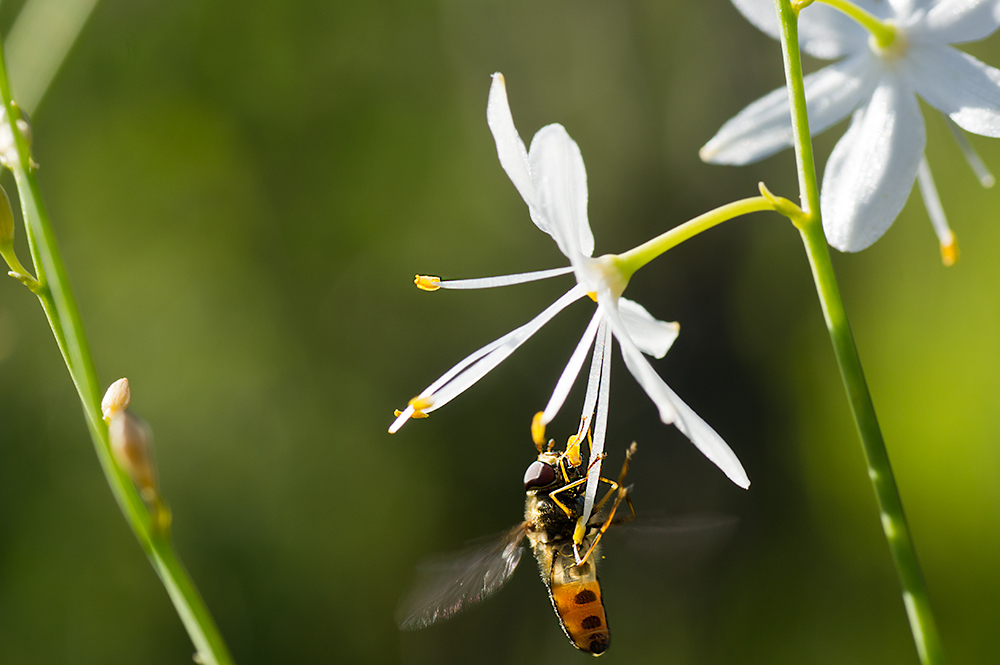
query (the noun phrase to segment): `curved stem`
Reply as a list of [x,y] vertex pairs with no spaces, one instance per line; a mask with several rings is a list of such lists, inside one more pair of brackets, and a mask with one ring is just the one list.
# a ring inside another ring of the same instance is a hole
[[206,665],[231,665],[232,659],[221,636],[196,588],[179,562],[169,536],[149,510],[128,476],[114,462],[108,440],[108,430],[101,416],[99,384],[78,311],[43,203],[28,144],[17,125],[21,113],[11,98],[2,45],[0,45],[0,91],[6,118],[16,146],[16,155],[9,151],[4,156],[15,177],[30,250],[39,284],[35,290],[81,401],[97,456],[116,501],[165,587],[198,652],[198,659]]
[[926,587],[869,391],[836,280],[821,222],[817,184],[807,117],[797,30],[797,16],[788,0],[775,0],[781,26],[781,41],[792,112],[795,151],[802,197],[807,206],[806,215],[795,221],[804,243],[828,331],[861,442],[879,509],[883,529],[902,589],[902,596],[920,661],[925,665],[938,665],[945,662]]
[[727,204],[698,216],[640,245],[617,256],[616,263],[627,281],[634,272],[668,250],[712,227],[748,213],[775,209],[775,203],[764,196],[744,199]]
[[[848,0],[815,0],[837,9],[856,21],[871,33],[879,47],[884,49],[892,45],[896,38],[897,32],[893,26],[885,23],[870,13],[862,9]],[[804,9],[805,2],[799,6]]]

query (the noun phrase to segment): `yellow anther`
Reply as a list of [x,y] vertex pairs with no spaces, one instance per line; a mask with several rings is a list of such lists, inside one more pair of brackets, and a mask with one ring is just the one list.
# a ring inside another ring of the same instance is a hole
[[430,292],[440,289],[440,277],[425,275],[416,275],[414,282],[418,289]]
[[941,244],[941,255],[944,266],[948,267],[954,265],[958,258],[959,253],[956,236],[949,230],[949,242]]
[[588,292],[587,294],[595,303],[598,301],[598,297],[596,292]]
[[542,452],[545,441],[545,431],[546,425],[542,421],[543,412],[539,411],[534,416],[531,423],[531,433],[533,441],[540,453]]
[[433,405],[434,401],[432,397],[422,397],[418,396],[410,400],[409,404],[414,410],[410,418],[427,418],[429,414],[425,413],[424,410]]

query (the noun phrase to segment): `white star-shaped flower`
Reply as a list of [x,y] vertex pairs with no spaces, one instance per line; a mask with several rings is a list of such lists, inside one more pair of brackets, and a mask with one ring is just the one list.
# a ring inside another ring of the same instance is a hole
[[[903,207],[917,177],[947,263],[954,258],[955,240],[944,218],[924,155],[925,129],[917,94],[953,121],[956,137],[984,187],[994,181],[957,128],[985,136],[1000,137],[1000,71],[948,45],[982,40],[1000,27],[1000,0],[852,0],[855,5],[883,23],[896,37],[884,47],[858,22],[830,6],[815,3],[800,11],[799,30],[802,49],[813,57],[840,60],[803,79],[811,133],[820,133],[853,113],[849,129],[835,147],[826,166],[821,191],[821,212],[829,244],[844,252],[866,249],[885,233]],[[725,124],[701,150],[701,158],[710,162],[740,165],[760,160],[792,144],[792,132],[787,92],[783,87],[754,102]],[[777,40],[779,29],[773,0],[733,0],[734,5],[754,25]]]
[[[558,381],[546,408],[536,416],[532,429],[537,443],[563,404],[592,346],[594,350],[580,433],[584,434],[594,425],[590,460],[599,464],[606,431],[612,338],[617,339],[627,367],[655,404],[664,423],[672,423],[734,482],[745,489],[750,482],[739,460],[722,438],[669,388],[644,357],[643,353],[662,359],[678,334],[678,324],[658,321],[640,305],[621,296],[631,274],[624,273],[616,256],[593,258],[594,242],[587,215],[588,196],[585,167],[579,148],[560,124],[551,124],[537,131],[527,151],[512,120],[503,75],[494,73],[486,116],[495,140],[500,163],[528,206],[533,223],[553,238],[572,266],[532,273],[458,281],[441,281],[436,278],[418,277],[417,284],[426,290],[441,288],[491,288],[573,273],[578,283],[534,319],[466,357],[418,395],[399,415],[388,430],[395,433],[410,417],[421,417],[439,408],[480,380],[566,306],[589,295],[597,304],[597,310]],[[584,514],[589,515],[599,474],[591,468]]]

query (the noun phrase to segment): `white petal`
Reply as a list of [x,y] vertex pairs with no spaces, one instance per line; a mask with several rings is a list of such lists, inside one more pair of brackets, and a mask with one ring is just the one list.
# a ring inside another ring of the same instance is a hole
[[532,140],[529,155],[529,159],[542,214],[550,225],[549,231],[556,241],[564,255],[572,259],[581,253],[588,257],[593,254],[594,242],[587,215],[588,192],[585,167],[579,148],[561,125],[551,124],[539,130]]
[[906,32],[914,39],[933,41],[939,44],[948,44],[963,43],[980,40],[990,35],[1000,27],[1000,0],[940,0],[933,5],[922,19]]
[[[834,59],[852,53],[859,52],[867,48],[867,33],[862,27],[842,13],[826,5],[815,3],[801,12],[799,22],[800,43],[804,51],[818,58],[825,59]],[[733,5],[753,24],[774,39],[779,39],[779,24],[773,0],[733,0]],[[867,0],[860,0],[857,4],[870,11],[873,6]]]
[[888,8],[881,13],[873,12],[878,18],[892,18],[897,25],[901,25],[908,26],[922,19],[923,16],[931,3],[939,0],[888,0]]
[[911,86],[930,104],[950,117],[954,122],[967,131],[985,136],[1000,137],[1000,70],[989,66],[969,55],[946,46],[912,48],[906,59],[906,73]]
[[821,193],[821,206],[824,229],[831,245],[842,251],[859,251],[871,245],[888,229],[904,205],[912,189],[925,144],[924,124],[916,98],[911,90],[897,81],[886,79],[875,91],[870,100],[855,113],[847,133],[837,144],[826,166]]
[[745,489],[749,487],[750,481],[738,458],[718,433],[701,418],[660,379],[664,391],[670,396],[678,415],[674,424],[682,433],[686,435],[703,454],[718,467],[737,485]]
[[618,311],[624,325],[630,337],[641,351],[656,358],[663,358],[679,334],[679,325],[675,322],[665,322],[655,319],[642,305],[625,298],[618,298]]
[[568,267],[514,274],[489,277],[455,280],[444,280],[437,283],[438,288],[456,290],[493,288],[518,284],[541,280],[570,273],[574,270],[572,266]]
[[549,401],[546,406],[541,417],[541,423],[545,425],[549,424],[561,408],[581,369],[587,354],[593,344],[602,320],[601,313],[598,308],[590,322],[557,382]]
[[616,299],[606,290],[598,291],[598,299],[599,305],[615,337],[619,342],[623,358],[630,372],[657,407],[661,421],[667,424],[673,423],[677,415],[669,396],[661,390],[659,377],[630,337],[619,314]]
[[[791,117],[786,88],[782,87],[751,104],[726,123],[712,139],[698,153],[704,161],[722,164],[744,165],[764,158],[792,145]],[[804,78],[807,107],[811,134],[818,134],[848,116],[875,86],[876,74],[872,54],[868,51],[826,67]]]
[[749,487],[749,480],[738,458],[720,436],[688,407],[666,384],[653,369],[629,337],[615,309],[613,299],[607,294],[599,294],[599,302],[620,345],[627,367],[659,409],[661,421],[675,424],[709,460],[716,464],[734,483],[744,488]]
[[487,121],[494,138],[501,165],[528,206],[531,219],[542,230],[549,234],[548,223],[540,213],[538,195],[532,177],[531,169],[526,149],[514,125],[510,109],[503,75],[498,72],[493,75],[488,101]]

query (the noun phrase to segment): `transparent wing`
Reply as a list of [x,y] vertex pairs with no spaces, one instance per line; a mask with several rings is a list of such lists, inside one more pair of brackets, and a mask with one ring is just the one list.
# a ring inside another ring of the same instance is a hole
[[437,621],[449,618],[469,606],[490,597],[511,577],[519,562],[524,550],[520,545],[526,531],[523,523],[486,543],[453,554],[422,561],[417,568],[417,580],[397,607],[396,620],[400,630],[417,630],[428,626]]
[[706,554],[711,551],[723,548],[733,537],[739,520],[733,515],[714,513],[665,516],[657,515],[653,516],[643,515],[633,521],[624,522],[613,530],[615,535],[613,540],[634,551],[643,551],[653,556],[665,554],[669,552],[678,553],[685,552]]

